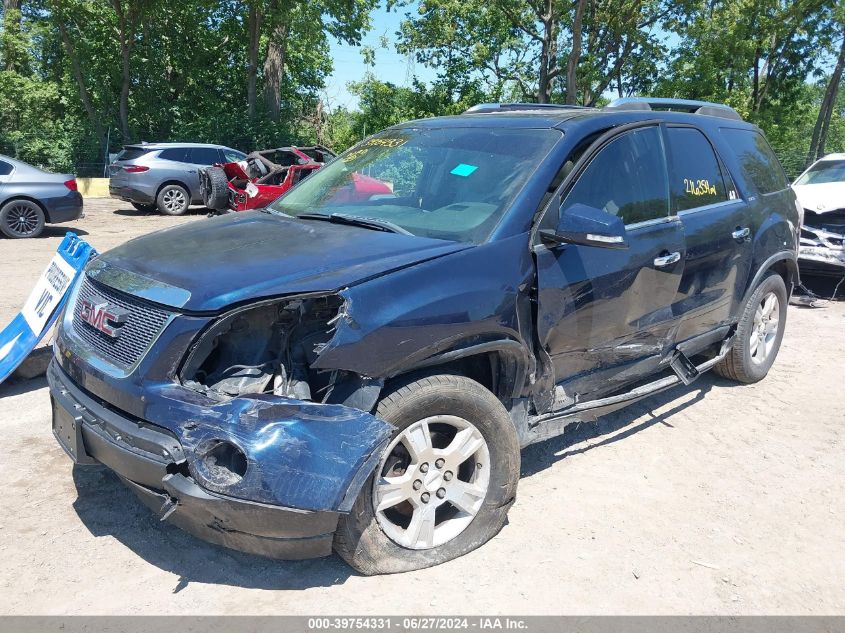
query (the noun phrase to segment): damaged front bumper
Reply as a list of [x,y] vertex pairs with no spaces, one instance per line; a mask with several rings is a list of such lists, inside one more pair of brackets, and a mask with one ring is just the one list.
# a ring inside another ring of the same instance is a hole
[[845,235],[818,227],[804,225],[801,230],[801,234],[798,258],[799,267],[802,274],[841,277],[845,276]]
[[[339,513],[348,511],[392,432],[392,426],[362,411],[288,400],[281,403],[258,402],[253,409],[237,399],[232,401],[229,427],[214,422],[222,412],[195,406],[192,416],[171,408],[174,418],[192,420],[171,428],[136,419],[112,408],[79,387],[54,358],[47,372],[53,410],[53,434],[76,464],[103,464],[115,472],[145,503],[167,521],[207,541],[246,552],[282,559],[312,558],[330,554]],[[244,461],[241,465],[206,459],[215,445],[213,435],[243,448]],[[297,502],[290,505],[279,503],[285,498]],[[270,433],[255,433],[256,428]]]

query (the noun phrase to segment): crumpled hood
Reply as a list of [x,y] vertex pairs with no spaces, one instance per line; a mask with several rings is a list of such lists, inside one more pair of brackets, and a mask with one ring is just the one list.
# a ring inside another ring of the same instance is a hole
[[799,202],[805,210],[821,214],[830,211],[840,209],[845,207],[845,182],[834,182],[830,183],[825,183],[802,185],[793,185],[793,189]]
[[230,214],[207,220],[201,220],[134,239],[104,254],[96,260],[96,266],[110,270],[110,275],[95,278],[116,288],[189,311],[217,311],[231,304],[268,296],[339,289],[423,261],[468,248],[467,244],[385,232],[315,220],[298,220],[258,211]]

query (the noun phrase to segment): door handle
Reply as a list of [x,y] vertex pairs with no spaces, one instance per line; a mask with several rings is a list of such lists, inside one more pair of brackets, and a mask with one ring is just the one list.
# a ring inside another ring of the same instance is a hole
[[676,263],[681,260],[681,256],[679,252],[673,252],[668,254],[659,256],[654,259],[654,267],[665,267]]
[[750,228],[747,227],[743,228],[737,227],[737,229],[732,232],[732,237],[736,240],[740,241],[744,241],[749,238],[751,233]]

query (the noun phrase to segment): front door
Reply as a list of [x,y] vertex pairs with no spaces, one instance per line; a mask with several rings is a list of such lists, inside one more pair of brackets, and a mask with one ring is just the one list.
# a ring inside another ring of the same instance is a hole
[[564,213],[577,202],[625,219],[628,248],[617,250],[571,244],[534,246],[538,272],[538,339],[550,357],[557,387],[554,409],[603,396],[652,373],[674,348],[677,320],[671,309],[678,290],[685,260],[685,247],[681,220],[670,215],[668,175],[661,126],[652,122],[604,138],[576,165],[574,183],[553,198],[547,213]]

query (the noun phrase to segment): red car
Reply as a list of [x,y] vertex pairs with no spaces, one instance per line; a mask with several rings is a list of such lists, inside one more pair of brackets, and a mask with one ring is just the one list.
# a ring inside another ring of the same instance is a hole
[[[322,146],[306,147],[285,147],[253,152],[242,161],[213,166],[200,172],[200,188],[204,204],[215,212],[234,212],[262,208],[268,205],[292,187],[336,157],[332,151]],[[350,193],[344,192],[351,202],[360,197],[363,201],[373,195],[391,193],[389,186],[381,181],[357,173],[352,175],[354,187]]]

